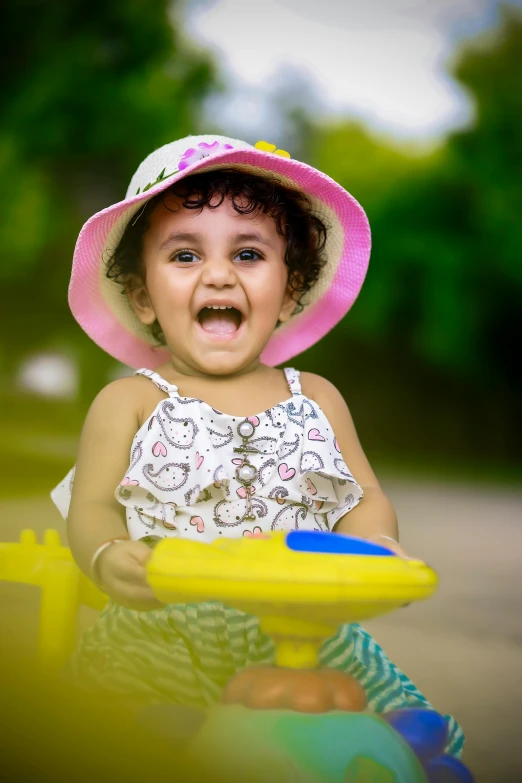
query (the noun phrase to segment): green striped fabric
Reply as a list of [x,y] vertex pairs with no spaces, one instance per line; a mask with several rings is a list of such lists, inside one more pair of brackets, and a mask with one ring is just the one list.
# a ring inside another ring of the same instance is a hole
[[[117,692],[128,697],[138,706],[172,702],[195,708],[203,708],[219,702],[224,685],[233,675],[247,667],[274,664],[274,646],[272,640],[260,631],[258,619],[216,602],[182,605],[170,605],[145,613],[125,608],[111,601],[102,612],[96,623],[85,633],[67,668],[66,678],[72,677],[81,687],[98,688],[105,692]],[[325,642],[320,653],[320,666],[338,669],[353,676],[365,689],[369,708],[378,713],[406,707],[433,708],[407,676],[391,662],[377,642],[358,624],[340,626],[337,634]],[[449,737],[446,752],[458,757],[462,754],[464,735],[453,716],[445,715],[449,728]]]

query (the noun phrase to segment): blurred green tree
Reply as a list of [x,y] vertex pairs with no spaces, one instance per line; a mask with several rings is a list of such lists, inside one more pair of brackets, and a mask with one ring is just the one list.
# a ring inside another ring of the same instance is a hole
[[83,366],[82,393],[88,401],[104,379],[101,365],[109,359],[84,336],[67,309],[66,295],[74,243],[82,223],[97,210],[123,197],[127,184],[138,162],[159,145],[197,130],[198,106],[215,84],[214,68],[209,57],[184,41],[175,20],[180,3],[163,0],[73,0],[51,3],[41,0],[5,0],[0,31],[0,177],[3,184],[0,194],[0,283],[3,293],[0,317],[4,371],[11,369],[22,354],[54,343],[74,342]]
[[498,27],[463,47],[453,67],[454,75],[469,91],[477,108],[474,126],[450,135],[443,146],[427,155],[393,145],[387,141],[372,138],[365,129],[348,122],[320,128],[310,161],[339,181],[362,203],[371,222],[374,243],[369,271],[361,295],[337,331],[337,344],[353,336],[393,352],[406,352],[444,377],[461,380],[496,413],[498,425],[503,431],[505,457],[519,457],[518,433],[522,426],[519,399],[522,388],[522,367],[518,337],[522,295],[522,224],[519,217],[522,212],[522,94],[519,84],[522,67],[522,16],[516,8],[504,7]]
[[468,236],[472,288],[467,295],[480,301],[476,338],[484,372],[491,375],[490,383],[511,399],[513,413],[518,415],[518,422],[522,425],[520,414],[520,395],[522,391],[522,363],[520,359],[520,314],[522,310],[522,221],[522,91],[519,84],[522,71],[522,14],[520,10],[506,5],[502,9],[502,22],[499,28],[465,49],[455,67],[455,75],[470,91],[475,98],[477,122],[475,129],[453,136],[448,149],[458,180],[465,183],[468,196],[466,208],[473,221]]

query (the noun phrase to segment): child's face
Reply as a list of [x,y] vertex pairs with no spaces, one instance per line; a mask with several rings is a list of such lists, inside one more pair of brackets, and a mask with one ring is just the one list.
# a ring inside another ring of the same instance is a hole
[[[227,198],[219,207],[190,210],[181,206],[181,199],[170,194],[164,199],[169,209],[161,202],[149,218],[149,228],[143,236],[143,257],[146,286],[129,294],[134,307],[142,323],[151,324],[157,319],[162,329],[175,369],[193,375],[223,375],[246,372],[254,368],[278,321],[287,321],[296,305],[288,289],[288,269],[283,260],[287,241],[278,234],[274,220],[264,214],[239,215]],[[210,305],[231,305],[235,310],[208,309]]]

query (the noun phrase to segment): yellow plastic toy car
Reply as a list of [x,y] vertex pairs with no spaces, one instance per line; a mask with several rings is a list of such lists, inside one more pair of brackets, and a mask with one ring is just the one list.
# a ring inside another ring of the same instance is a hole
[[277,665],[298,668],[316,666],[318,650],[323,640],[335,632],[339,624],[359,621],[386,613],[413,601],[427,598],[436,590],[437,578],[433,570],[421,561],[402,559],[386,548],[355,537],[308,531],[269,533],[240,539],[219,539],[210,545],[186,539],[163,539],[158,543],[148,564],[148,579],[157,597],[165,603],[185,603],[218,600],[260,618],[262,629],[275,640]]

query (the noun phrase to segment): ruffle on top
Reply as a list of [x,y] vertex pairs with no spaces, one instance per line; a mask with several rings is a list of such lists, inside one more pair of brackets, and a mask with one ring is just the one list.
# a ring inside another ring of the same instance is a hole
[[[115,491],[116,500],[126,506],[130,536],[138,538],[153,531],[157,535],[180,535],[213,539],[221,532],[235,536],[248,533],[246,489],[235,474],[244,457],[233,450],[244,443],[236,428],[245,418],[221,413],[199,399],[180,397],[176,388],[150,370],[143,369],[136,372],[151,378],[169,397],[159,402],[155,410],[135,435],[131,449],[129,468]],[[315,402],[301,394],[298,372],[287,367],[286,372],[292,394],[290,399],[248,419],[255,428],[247,444],[260,451],[247,456],[256,473],[250,490],[252,507],[256,517],[254,525],[262,530],[331,529],[336,521],[359,502],[364,494],[343,460],[333,431],[324,413]],[[71,472],[50,496],[66,518],[65,490],[69,498],[72,484]]]

